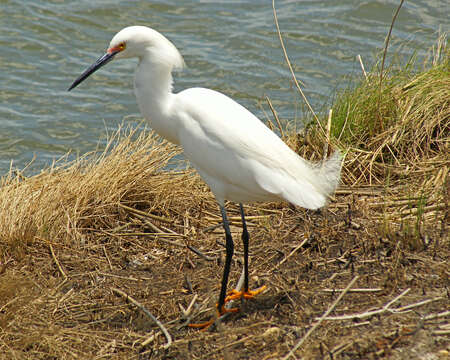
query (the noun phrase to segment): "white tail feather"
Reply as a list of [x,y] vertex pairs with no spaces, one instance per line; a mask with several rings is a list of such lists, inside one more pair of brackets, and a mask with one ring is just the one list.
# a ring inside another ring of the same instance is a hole
[[[288,181],[289,178],[285,177],[283,183],[284,185],[281,194],[283,198],[296,205],[310,209],[317,209],[325,206],[327,202],[339,184],[342,164],[342,154],[337,150],[329,159],[322,163],[312,165],[303,159],[301,171],[304,173],[299,173],[295,179],[293,178]],[[305,172],[310,173],[307,177]]]
[[342,155],[339,150],[335,151],[331,157],[321,164],[321,166],[316,168],[317,180],[320,182],[317,184],[320,188],[321,192],[328,197],[333,194],[339,184],[342,165]]

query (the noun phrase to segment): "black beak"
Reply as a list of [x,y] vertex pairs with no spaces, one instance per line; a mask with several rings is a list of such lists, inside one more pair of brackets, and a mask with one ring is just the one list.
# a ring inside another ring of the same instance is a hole
[[114,51],[110,53],[107,53],[102,56],[94,63],[80,76],[74,81],[68,90],[69,91],[76,87],[79,84],[101,67],[105,65],[113,59],[114,57],[119,51]]

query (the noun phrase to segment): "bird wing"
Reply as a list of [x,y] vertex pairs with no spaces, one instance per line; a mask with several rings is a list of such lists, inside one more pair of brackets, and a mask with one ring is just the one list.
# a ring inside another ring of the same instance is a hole
[[228,97],[216,91],[200,88],[192,88],[177,94],[177,109],[182,109],[179,133],[180,142],[184,149],[186,156],[193,164],[218,198],[222,197],[234,201],[255,201],[282,198],[303,207],[315,209],[325,204],[327,196],[317,185],[319,184],[317,171],[307,162],[290,149],[283,141],[248,110]]

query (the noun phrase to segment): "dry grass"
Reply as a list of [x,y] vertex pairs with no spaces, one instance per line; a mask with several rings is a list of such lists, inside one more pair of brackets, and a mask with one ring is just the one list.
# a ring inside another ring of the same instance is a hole
[[[2,179],[0,192],[0,359],[275,359],[284,357],[357,274],[356,290],[349,291],[336,306],[331,316],[354,314],[346,318],[326,318],[296,352],[296,357],[338,359],[373,358],[422,358],[437,359],[448,354],[449,319],[448,306],[449,271],[448,211],[449,53],[443,59],[425,72],[409,77],[386,77],[379,105],[377,83],[371,77],[353,94],[349,93],[335,106],[332,124],[332,143],[348,150],[343,176],[344,184],[328,208],[320,212],[310,212],[284,204],[262,204],[248,207],[250,235],[252,285],[268,284],[268,291],[245,304],[245,311],[226,320],[217,332],[203,333],[180,326],[185,321],[179,306],[187,307],[196,293],[199,297],[192,315],[195,322],[216,300],[222,270],[223,238],[218,210],[212,195],[193,171],[163,171],[179,150],[151,134],[127,129],[120,131],[111,139],[108,151],[98,156],[92,155],[28,178],[12,174]],[[304,137],[293,134],[287,142],[307,158],[322,157],[324,136],[313,126]],[[165,341],[158,328],[133,306],[128,303],[112,289],[119,289],[137,300],[163,323],[174,339],[168,350],[163,348]],[[240,236],[238,208],[229,203],[234,239]],[[239,276],[242,257],[240,241],[236,241],[236,257],[231,278],[235,282]]]
[[[348,150],[343,175],[343,182],[351,187],[370,186],[382,186],[386,197],[383,202],[378,202],[390,207],[397,207],[397,212],[390,208],[387,215],[389,219],[417,218],[431,211],[427,216],[432,219],[437,210],[446,209],[449,190],[448,180],[450,129],[450,51],[446,47],[446,35],[439,38],[432,62],[432,66],[419,73],[414,72],[414,62],[400,69],[391,68],[380,87],[377,72],[371,73],[354,88],[349,89],[339,94],[333,109],[331,132],[331,140],[334,146]],[[327,142],[326,136],[318,127],[314,126],[291,140],[290,144],[301,154],[308,157],[323,157],[323,143]]]
[[13,246],[32,242],[36,237],[57,238],[63,241],[85,241],[91,233],[103,229],[115,228],[124,225],[125,212],[119,205],[132,205],[138,209],[144,209],[151,212],[157,207],[156,214],[170,217],[174,211],[183,211],[181,204],[189,203],[191,199],[185,189],[192,188],[194,192],[200,185],[196,185],[190,172],[173,172],[170,176],[162,170],[176,154],[180,153],[179,149],[167,142],[161,141],[151,134],[144,133],[136,134],[136,129],[119,130],[111,139],[105,151],[100,156],[88,155],[74,162],[55,169],[44,170],[41,174],[28,179],[11,174],[3,179],[0,210],[4,214],[1,221],[2,241]]

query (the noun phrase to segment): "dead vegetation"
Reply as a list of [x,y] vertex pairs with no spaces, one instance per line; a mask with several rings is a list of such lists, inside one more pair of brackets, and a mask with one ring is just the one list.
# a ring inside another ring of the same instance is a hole
[[[222,270],[223,238],[219,213],[212,195],[194,171],[164,171],[179,150],[148,132],[138,133],[131,128],[117,132],[102,155],[93,154],[28,178],[12,172],[0,181],[0,359],[281,359],[300,343],[292,358],[327,359],[387,358],[434,359],[449,357],[449,311],[448,173],[450,94],[449,55],[444,50],[442,58],[420,74],[393,74],[386,76],[381,89],[371,75],[354,92],[349,91],[336,101],[329,136],[317,126],[310,126],[304,134],[292,134],[286,141],[304,157],[321,159],[328,137],[333,145],[347,150],[342,186],[327,209],[315,213],[283,204],[270,203],[248,206],[252,286],[269,285],[265,293],[242,305],[245,310],[228,318],[213,332],[203,333],[183,327],[187,320],[198,320],[213,314]],[[236,248],[231,280],[236,283],[242,266],[238,208],[229,203]],[[158,326],[145,315],[143,308],[157,318],[172,337],[170,347]]]

